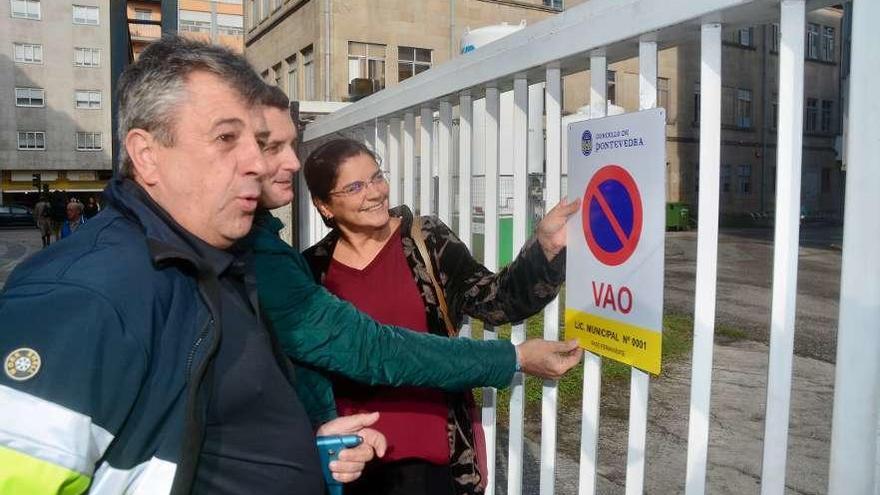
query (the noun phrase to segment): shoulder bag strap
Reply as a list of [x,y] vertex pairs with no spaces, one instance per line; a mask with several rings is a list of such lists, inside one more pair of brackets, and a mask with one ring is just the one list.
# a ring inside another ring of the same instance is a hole
[[440,286],[434,272],[432,259],[429,255],[422,233],[421,226],[421,218],[418,216],[414,216],[411,229],[411,235],[419,252],[425,263],[427,272],[438,298],[439,311],[447,330],[449,336],[454,336],[458,333],[456,327],[453,325],[448,313],[448,308],[444,292]]

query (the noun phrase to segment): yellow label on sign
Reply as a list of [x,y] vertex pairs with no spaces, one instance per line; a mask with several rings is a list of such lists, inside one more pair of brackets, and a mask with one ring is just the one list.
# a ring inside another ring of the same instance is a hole
[[622,322],[572,309],[565,309],[565,339],[577,339],[581,347],[588,351],[632,366],[656,375],[660,374],[662,337],[661,333]]

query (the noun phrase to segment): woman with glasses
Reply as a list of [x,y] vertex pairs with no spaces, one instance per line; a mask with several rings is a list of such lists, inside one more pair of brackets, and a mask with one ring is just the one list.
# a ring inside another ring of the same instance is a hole
[[[304,253],[316,279],[330,291],[382,323],[445,336],[455,336],[465,314],[495,325],[520,321],[538,312],[555,297],[564,278],[565,221],[577,208],[577,203],[563,202],[548,213],[515,261],[495,275],[475,260],[454,233],[436,217],[415,217],[405,205],[388,209],[389,184],[376,156],[365,146],[353,140],[337,139],[324,144],[309,156],[304,166],[305,178],[315,206],[332,232]],[[478,457],[484,458],[481,430],[471,416],[472,398],[471,393],[449,393],[427,388],[367,386],[333,376],[333,391],[340,416],[366,411],[380,411],[380,419],[373,427],[385,433],[389,448],[380,463],[368,467],[360,480],[346,487],[346,494],[458,494],[483,493],[485,466],[479,467]]]

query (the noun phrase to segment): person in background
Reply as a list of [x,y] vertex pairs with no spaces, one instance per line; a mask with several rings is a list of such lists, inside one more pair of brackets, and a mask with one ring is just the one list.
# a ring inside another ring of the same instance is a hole
[[84,211],[84,215],[86,219],[90,219],[96,215],[100,211],[100,207],[94,195],[93,195],[88,198],[88,202],[85,204]]
[[61,229],[66,217],[66,206],[68,202],[67,194],[63,191],[55,190],[51,193],[50,199],[51,207],[51,221],[52,229],[54,233],[56,242],[61,239]]
[[50,245],[51,238],[52,224],[51,218],[52,212],[52,207],[45,194],[41,194],[39,201],[36,203],[33,211],[35,222],[41,234],[42,247],[44,248]]
[[[566,220],[577,211],[578,202],[561,202],[543,218],[515,261],[495,274],[474,259],[459,238],[435,216],[414,216],[407,206],[388,209],[389,184],[375,154],[358,141],[337,138],[322,145],[311,153],[304,166],[305,178],[314,204],[332,232],[304,253],[316,279],[331,292],[379,321],[441,336],[456,336],[465,314],[495,325],[521,321],[538,312],[556,296],[565,276]],[[334,392],[340,416],[376,409],[382,415],[374,427],[385,434],[389,445],[386,455],[377,465],[368,466],[361,478],[347,488],[347,494],[462,494],[481,493],[485,473],[478,469],[481,439],[470,414],[473,400],[470,393],[446,394],[435,389],[415,388],[364,387],[338,376],[334,381]]]
[[66,207],[66,219],[61,227],[60,238],[63,239],[68,237],[85,224],[85,218],[83,214],[83,204],[75,200],[69,202]]

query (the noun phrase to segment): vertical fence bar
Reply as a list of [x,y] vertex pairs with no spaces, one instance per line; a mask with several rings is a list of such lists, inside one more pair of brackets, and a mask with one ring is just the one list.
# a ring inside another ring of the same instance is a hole
[[365,123],[359,130],[361,132],[362,138],[368,147],[375,152],[377,151],[377,128],[376,121],[372,120]]
[[371,144],[367,139],[367,135],[366,128],[362,126],[357,126],[351,128],[347,130],[347,134],[351,139],[367,144]]
[[[484,246],[484,264],[490,271],[498,271],[498,189],[500,116],[500,95],[497,87],[487,87],[485,91],[485,159]],[[483,399],[482,420],[486,439],[488,480],[486,493],[495,494],[496,444],[496,390],[492,388],[483,388]],[[495,339],[496,335],[493,329],[487,325],[484,328],[484,339]]]
[[404,126],[404,183],[403,192],[404,204],[414,211],[416,210],[415,197],[414,191],[415,183],[415,114],[410,111],[405,113]]
[[437,206],[437,213],[441,221],[450,226],[452,225],[451,202],[452,176],[451,172],[452,168],[452,106],[449,101],[442,101],[439,105],[439,117],[438,140],[439,151],[438,155],[439,165],[438,169],[439,179]]
[[540,174],[544,173],[544,166],[545,155],[544,142],[545,138],[544,131],[544,103],[546,83],[537,83],[529,86],[528,106],[529,110],[528,167],[529,174]]
[[432,178],[432,151],[433,129],[433,108],[426,106],[421,107],[420,126],[420,142],[419,203],[419,215],[432,215],[431,204]]
[[880,34],[876,23],[880,16],[880,3],[875,0],[857,0],[853,3],[848,141],[847,146],[847,170],[838,339],[829,480],[829,494],[877,493],[880,480],[876,479],[878,410],[880,399],[880,361],[877,356],[880,345],[880,252],[877,247],[877,234],[880,230],[880,169],[877,165],[880,148],[877,132],[880,127],[880,104],[876,93],[880,83]]
[[498,236],[499,170],[500,116],[500,93],[497,87],[487,87],[485,95],[485,109],[484,166],[485,170],[484,239],[484,264],[489,270],[498,271]]
[[785,479],[793,355],[799,237],[803,114],[805,0],[784,0],[781,5],[781,38],[779,52],[779,115],[777,145],[777,178],[770,341],[761,490],[763,495],[782,495],[785,490]]
[[[597,479],[597,467],[599,416],[599,409],[601,393],[601,358],[593,353],[584,352],[584,364],[580,461],[579,478],[579,495],[592,495],[596,493]],[[607,59],[603,52],[590,56],[590,118],[596,118],[605,117],[607,110]]]
[[388,147],[388,124],[386,120],[382,119],[376,119],[376,152],[383,161],[383,170],[388,170],[388,159],[387,155]]
[[[473,125],[473,101],[470,91],[464,91],[460,93],[459,104],[459,146],[458,173],[459,187],[458,210],[458,236],[470,251],[472,244],[472,203],[471,192]],[[470,337],[471,333],[470,317],[464,316],[459,335]]]
[[458,235],[468,248],[471,249],[472,243],[472,209],[471,186],[472,178],[473,106],[473,101],[470,91],[464,91],[460,94],[459,105],[459,158],[458,171],[459,189],[458,208],[459,214]]
[[701,495],[705,493],[710,407],[716,294],[720,169],[721,81],[721,25],[716,23],[703,24],[701,29],[700,124],[700,145],[699,208],[694,330],[686,487],[686,495]]
[[[633,367],[631,373],[630,405],[626,483],[626,495],[642,495],[644,491],[645,450],[647,431],[647,418],[650,380],[648,374]],[[657,43],[652,41],[642,41],[639,45],[639,91],[640,111],[656,107],[657,95],[656,85],[657,73]],[[662,324],[662,320],[655,323],[658,327]]]
[[[558,65],[551,65],[546,68],[545,108],[546,112],[546,141],[545,145],[546,161],[545,184],[545,203],[548,209],[559,201],[561,193],[561,104],[562,100],[561,81],[561,72]],[[555,495],[556,462],[557,402],[558,397],[557,382],[553,380],[544,380],[542,390],[542,405],[540,495]],[[559,298],[557,297],[544,308],[544,340],[559,340]]]
[[[514,100],[512,124],[513,128],[513,215],[512,252],[515,256],[525,243],[528,233],[528,145],[528,80],[524,77],[516,77],[514,81]],[[507,494],[522,494],[524,395],[524,377],[522,373],[515,373],[511,386],[511,393],[509,411],[508,489]],[[516,345],[525,341],[526,335],[524,322],[512,325],[511,342]]]
[[401,120],[397,117],[392,117],[390,121],[388,135],[388,167],[390,178],[390,204],[396,206],[400,204],[401,200],[401,165],[400,161],[401,141]]

